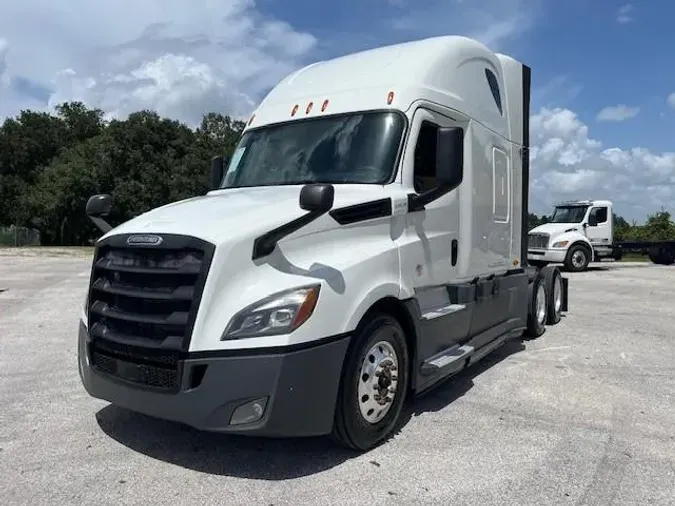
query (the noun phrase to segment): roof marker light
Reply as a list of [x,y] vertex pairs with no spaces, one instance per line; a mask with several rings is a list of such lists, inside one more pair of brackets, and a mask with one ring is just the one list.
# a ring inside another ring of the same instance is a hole
[[299,107],[297,104],[292,108],[291,115],[292,116],[294,116],[297,112]]
[[312,109],[313,105],[313,102],[309,102],[306,109],[306,114],[309,114]]
[[323,103],[321,108],[321,112],[324,112],[327,108],[329,101],[327,98]]
[[388,93],[387,100],[387,105],[391,105],[393,101],[394,97],[394,93],[395,92],[391,91]]

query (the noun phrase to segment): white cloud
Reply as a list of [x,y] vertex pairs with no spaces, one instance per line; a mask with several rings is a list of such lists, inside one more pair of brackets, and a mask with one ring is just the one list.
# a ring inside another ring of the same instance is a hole
[[559,75],[552,78],[541,85],[536,84],[538,78],[535,73],[533,84],[531,100],[533,108],[543,107],[562,106],[569,104],[577,98],[583,90],[583,85],[576,82],[568,76],[564,75]]
[[422,7],[416,2],[408,2],[410,9],[403,14],[397,13],[394,19],[386,19],[387,26],[397,31],[406,33],[413,37],[421,36],[426,37],[435,35],[460,34],[474,38],[485,44],[495,51],[501,51],[507,45],[532,27],[541,7],[541,0],[473,0],[469,2],[458,0],[451,2],[444,0],[431,0]]
[[625,24],[635,20],[632,15],[634,9],[634,5],[629,3],[630,4],[625,4],[620,7],[617,12],[616,15],[617,22],[621,24]]
[[606,122],[619,122],[636,117],[640,111],[640,107],[630,107],[623,104],[615,106],[608,106],[599,111],[596,117],[597,121]]
[[[22,3],[6,3],[0,21],[0,31],[11,44],[11,51],[4,57],[0,46],[0,59],[9,75],[25,77],[49,86],[53,91],[48,104],[69,100],[81,100],[90,105],[104,109],[111,115],[120,116],[141,108],[152,108],[163,114],[194,124],[206,110],[220,111],[242,117],[249,113],[262,94],[282,77],[307,61],[316,44],[315,36],[297,31],[286,22],[262,16],[252,0],[146,0],[139,2],[128,0],[76,0],[55,4],[46,0],[26,0]],[[15,108],[8,106],[3,93],[0,116],[12,114]]]
[[531,117],[531,206],[534,213],[549,213],[554,202],[575,198],[607,198],[614,201],[617,213],[628,219],[642,220],[648,214],[660,210],[661,206],[672,209],[672,203],[675,199],[675,152],[658,154],[644,148],[623,149],[616,147],[604,147],[601,142],[590,137],[588,127],[570,109],[556,108],[542,108]]
[[667,104],[674,109],[675,109],[675,92],[673,92],[667,96]]

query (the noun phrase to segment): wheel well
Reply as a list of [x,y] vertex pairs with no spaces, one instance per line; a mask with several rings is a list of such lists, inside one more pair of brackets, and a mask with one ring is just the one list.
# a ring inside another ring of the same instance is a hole
[[572,248],[576,246],[581,246],[587,250],[591,256],[591,260],[593,260],[594,252],[592,246],[585,242],[580,240],[578,240],[573,243],[569,247],[568,251]]
[[416,343],[417,331],[411,314],[402,301],[394,297],[385,297],[374,303],[365,313],[359,322],[359,326],[371,315],[375,313],[383,313],[388,315],[397,320],[401,326],[405,334],[405,338],[408,348],[410,367],[410,386],[412,387],[415,383],[413,374],[416,357]]

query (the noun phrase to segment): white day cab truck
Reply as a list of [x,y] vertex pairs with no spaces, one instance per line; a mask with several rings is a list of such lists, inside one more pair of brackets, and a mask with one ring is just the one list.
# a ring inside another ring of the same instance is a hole
[[608,200],[576,200],[563,202],[555,206],[550,222],[536,227],[529,232],[528,249],[528,263],[540,267],[555,263],[563,263],[566,269],[573,272],[581,272],[587,270],[589,263],[609,259],[620,260],[625,252],[647,252],[650,260],[655,264],[669,265],[675,262],[675,241],[661,241],[617,242],[614,238],[614,222],[613,203]]
[[94,195],[87,204],[87,213],[105,233],[96,244],[88,294],[79,326],[79,371],[90,395],[134,411],[208,431],[276,437],[332,435],[340,444],[363,452],[395,434],[406,397],[419,394],[481,359],[510,338],[538,337],[567,310],[567,280],[554,265],[540,269],[527,265],[530,69],[508,56],[497,54],[470,38],[447,36],[384,47],[310,65],[286,77],[269,93],[251,117],[229,162],[217,156],[212,163],[212,190],[205,195],[165,205],[112,228],[104,219],[112,208],[111,195]]

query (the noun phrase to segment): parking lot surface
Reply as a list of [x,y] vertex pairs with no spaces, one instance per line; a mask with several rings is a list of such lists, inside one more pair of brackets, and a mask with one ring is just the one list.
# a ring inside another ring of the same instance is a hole
[[358,455],[338,449],[325,439],[265,440],[207,434],[119,409],[89,397],[79,382],[76,359],[77,320],[86,290],[90,260],[87,256],[18,256],[0,253],[0,505],[68,504],[306,505],[608,505],[612,504],[675,505],[675,268],[643,264],[611,264],[582,274],[570,274],[570,313],[536,341],[513,341],[410,406],[405,424],[395,438],[367,454]]

